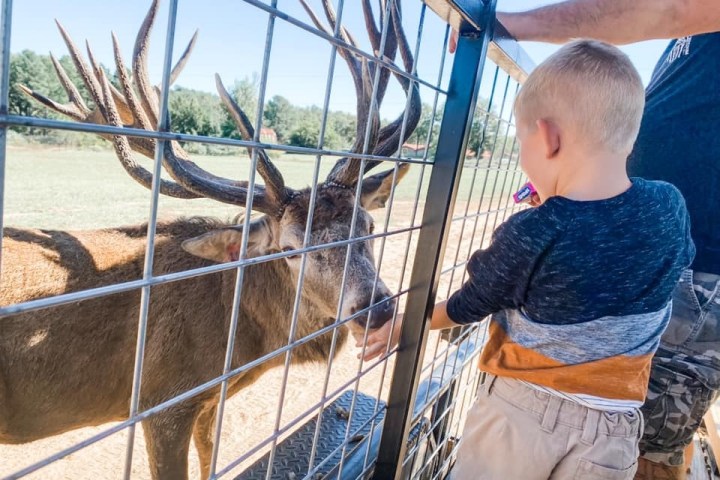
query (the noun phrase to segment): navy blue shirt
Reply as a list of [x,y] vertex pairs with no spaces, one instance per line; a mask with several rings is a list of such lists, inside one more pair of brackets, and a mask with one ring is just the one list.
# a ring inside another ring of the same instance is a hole
[[670,182],[678,188],[685,198],[692,223],[692,236],[698,251],[691,268],[698,271],[720,275],[720,32],[682,38],[671,42],[657,65],[646,91],[646,106],[639,135],[628,163],[629,175]]
[[516,213],[495,230],[490,247],[473,253],[467,267],[470,279],[448,300],[447,313],[455,323],[468,323],[482,320],[485,316],[507,309],[519,309],[535,322],[542,324],[576,324],[611,316],[630,316],[659,311],[667,305],[681,272],[690,265],[694,254],[688,215],[683,198],[677,189],[667,183],[633,178],[631,187],[619,196],[597,201],[576,201],[563,197],[550,197],[541,206]]

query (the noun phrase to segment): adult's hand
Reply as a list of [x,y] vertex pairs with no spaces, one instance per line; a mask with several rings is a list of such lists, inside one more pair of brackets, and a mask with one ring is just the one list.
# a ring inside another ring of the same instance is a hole
[[615,44],[625,44],[652,39],[675,38],[709,32],[720,31],[720,9],[716,0],[566,0],[530,10],[517,12],[497,12],[497,18],[515,39],[522,41],[535,41],[557,43],[564,43],[574,38],[591,38]]
[[448,50],[450,54],[455,53],[456,49],[457,49],[458,37],[458,33],[457,31],[453,29],[450,36],[448,46]]

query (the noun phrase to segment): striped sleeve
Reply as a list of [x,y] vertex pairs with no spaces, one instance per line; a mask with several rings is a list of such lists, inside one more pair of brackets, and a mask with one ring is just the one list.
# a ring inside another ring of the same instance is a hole
[[488,315],[509,308],[518,308],[523,304],[531,276],[537,265],[560,232],[558,222],[538,208],[525,210],[513,215],[495,231],[491,244],[488,248],[474,253],[468,263],[467,269],[469,279],[448,300],[447,311],[451,320],[459,324],[465,324],[482,321]]

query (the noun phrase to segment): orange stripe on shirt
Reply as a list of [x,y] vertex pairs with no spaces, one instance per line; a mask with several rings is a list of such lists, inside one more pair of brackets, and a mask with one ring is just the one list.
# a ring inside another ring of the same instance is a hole
[[567,365],[547,357],[535,351],[523,347],[511,340],[500,326],[491,320],[489,328],[489,339],[482,352],[479,362],[479,367],[486,372],[499,376],[514,378],[573,394],[584,394],[611,399],[644,401],[647,391],[652,355],[629,356],[623,355],[575,365]]

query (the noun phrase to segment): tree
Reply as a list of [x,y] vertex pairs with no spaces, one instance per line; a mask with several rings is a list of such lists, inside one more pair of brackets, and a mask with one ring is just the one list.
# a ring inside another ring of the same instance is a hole
[[[258,106],[259,76],[255,73],[250,77],[246,77],[241,80],[236,80],[233,86],[229,89],[229,93],[238,105],[245,113],[254,126],[256,121]],[[226,115],[221,127],[222,137],[240,138],[235,122],[230,113],[226,111]]]
[[[356,132],[357,119],[355,115],[349,113],[337,111],[339,112],[329,112],[328,124],[330,132],[332,132],[334,139],[330,148],[339,149],[350,149],[355,138]],[[328,139],[326,133],[326,144]]]
[[222,107],[218,96],[210,93],[193,90],[180,87],[177,87],[170,92],[169,101],[169,106],[171,114],[171,127],[173,131],[194,135],[213,136],[219,136],[222,132],[222,127],[226,114]]
[[[9,78],[10,87],[9,96],[9,113],[26,116],[48,116],[49,110],[29,98],[18,88],[20,84],[54,98],[60,94],[65,94],[56,78],[48,56],[42,56],[30,50],[25,50],[19,53],[11,55]],[[38,129],[32,128],[22,128],[17,130],[27,133],[37,133]]]
[[[67,118],[46,108],[26,96],[18,87],[19,83],[63,104],[68,96],[59,81],[49,55],[39,55],[29,49],[11,56],[10,75],[11,90],[9,102],[10,114],[65,119]],[[216,94],[179,87],[170,90],[169,104],[172,131],[194,135],[240,138],[235,122]],[[274,129],[280,143],[313,148],[317,147],[324,111],[318,106],[301,107],[294,105],[285,97],[276,95],[266,103],[263,113],[263,125]],[[323,143],[324,148],[336,150],[348,149],[355,140],[357,120],[354,114],[330,110],[327,114]],[[257,74],[235,81],[228,89],[230,94],[247,115],[251,122],[255,125],[258,108],[259,79]],[[62,131],[23,127],[12,127],[23,134],[43,135],[42,140],[60,144],[74,143],[82,134],[62,135]],[[77,89],[90,109],[95,109],[94,104],[70,57],[65,55],[58,60]],[[430,107],[425,104],[419,132],[429,127],[429,118],[425,118]],[[101,65],[110,81],[117,86],[119,82],[117,71],[111,73],[106,66]],[[101,142],[96,135],[88,134],[88,138]],[[425,142],[424,132],[418,143]]]
[[491,150],[495,148],[503,148],[499,139],[496,143],[496,137],[505,133],[497,130],[503,127],[498,123],[497,114],[495,108],[488,110],[488,100],[480,98],[476,107],[468,141],[468,149],[474,151],[479,158],[484,151]]
[[413,143],[423,145],[428,141],[428,134],[432,128],[432,133],[429,144],[429,156],[434,155],[436,148],[440,122],[441,122],[444,105],[440,102],[437,107],[434,118],[432,106],[424,103],[422,105],[420,118],[416,129],[408,139],[408,143]]
[[297,107],[293,106],[289,100],[282,96],[276,94],[267,104],[264,111],[264,119],[268,127],[273,128],[277,135],[279,143],[287,143],[294,129],[296,128],[300,113]]

